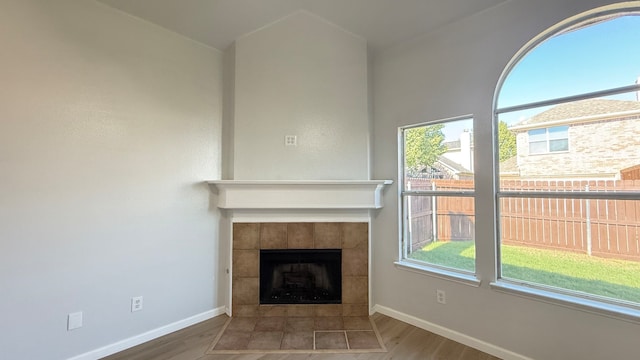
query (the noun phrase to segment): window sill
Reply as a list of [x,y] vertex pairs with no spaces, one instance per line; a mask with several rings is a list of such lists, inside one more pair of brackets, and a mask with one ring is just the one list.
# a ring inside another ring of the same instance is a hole
[[525,157],[541,156],[546,155],[566,154],[570,153],[570,151],[568,150],[563,150],[561,151],[542,152],[540,153],[528,153]]
[[543,302],[563,306],[569,308],[594,314],[635,323],[640,323],[640,309],[635,307],[612,304],[605,302],[570,295],[514,283],[506,281],[499,281],[490,283],[491,288],[497,291]]
[[475,275],[462,273],[429,266],[407,261],[398,261],[394,263],[397,268],[408,271],[437,278],[475,287],[480,287],[481,281],[477,279]]

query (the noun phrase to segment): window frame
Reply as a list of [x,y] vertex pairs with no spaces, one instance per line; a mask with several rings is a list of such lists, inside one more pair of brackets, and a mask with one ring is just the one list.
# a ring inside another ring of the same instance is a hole
[[475,187],[473,190],[462,190],[448,191],[412,190],[406,189],[405,156],[405,144],[404,133],[406,130],[433,125],[444,124],[462,120],[470,120],[474,122],[474,118],[472,114],[458,116],[413,124],[398,127],[397,131],[398,147],[398,225],[398,259],[395,263],[396,267],[402,269],[443,279],[449,280],[463,284],[476,287],[480,286],[480,281],[477,276],[477,261],[474,266],[474,272],[472,272],[408,258],[407,253],[408,240],[407,237],[407,229],[410,224],[407,197],[414,196],[436,197],[440,196],[457,197],[470,197],[474,199],[474,204],[477,203]]
[[[583,193],[532,191],[513,191],[501,190],[500,181],[499,162],[496,157],[499,152],[498,125],[500,114],[556,105],[563,103],[640,91],[640,83],[551,99],[502,107],[498,107],[498,100],[505,81],[518,63],[540,44],[559,34],[575,30],[590,23],[613,16],[636,13],[640,13],[640,6],[623,7],[599,9],[576,16],[558,24],[543,32],[519,50],[504,69],[498,81],[493,98],[492,114],[494,163],[493,175],[494,197],[495,242],[496,276],[489,286],[494,290],[535,300],[564,306],[596,314],[614,317],[635,322],[640,321],[640,299],[637,303],[569,290],[520,280],[502,278],[501,245],[501,218],[500,203],[502,198],[509,197],[556,199],[583,199],[640,200],[640,192],[611,192],[607,193],[587,192]],[[547,151],[549,148],[548,128],[546,128],[547,142]],[[552,154],[558,152],[546,152]],[[537,155],[542,153],[530,154]]]
[[[564,153],[569,151],[569,125],[560,125],[558,126],[531,129],[527,131],[529,155],[540,155],[560,153]],[[566,137],[558,138],[551,138],[551,130],[560,128],[566,128]],[[562,140],[566,141],[566,149],[558,150],[552,150],[551,143],[553,141],[557,141]],[[531,151],[531,143],[544,143],[545,147],[544,151],[536,152]],[[544,135],[544,140],[531,141],[532,132],[544,130],[544,133],[539,135]]]

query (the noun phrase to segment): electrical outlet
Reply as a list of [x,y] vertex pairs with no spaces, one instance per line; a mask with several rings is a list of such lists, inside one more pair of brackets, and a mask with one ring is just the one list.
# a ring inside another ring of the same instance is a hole
[[439,288],[436,292],[436,294],[437,302],[441,304],[446,304],[446,294],[444,290],[439,290]]
[[295,135],[286,135],[285,138],[285,146],[297,146],[297,136]]
[[131,312],[134,312],[139,311],[143,309],[143,297],[141,296],[137,296],[139,297],[132,297],[131,300]]
[[81,312],[74,312],[76,313],[72,313],[68,314],[68,324],[67,329],[68,331],[76,329],[82,327],[83,323],[83,313]]

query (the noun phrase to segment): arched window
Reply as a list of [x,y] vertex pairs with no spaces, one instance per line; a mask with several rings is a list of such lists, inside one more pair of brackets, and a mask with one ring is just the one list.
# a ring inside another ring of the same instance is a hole
[[640,85],[640,7],[598,11],[569,21],[535,39],[518,54],[507,68],[499,84],[494,106],[498,145],[497,192],[499,259],[497,286],[617,312],[628,308],[640,309]]

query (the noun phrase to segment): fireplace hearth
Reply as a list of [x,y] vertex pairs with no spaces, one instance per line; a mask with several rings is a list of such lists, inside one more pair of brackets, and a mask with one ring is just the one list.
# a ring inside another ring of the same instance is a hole
[[342,275],[341,271],[342,257],[342,249],[288,249],[284,250],[260,250],[260,304],[340,304],[342,292]]

